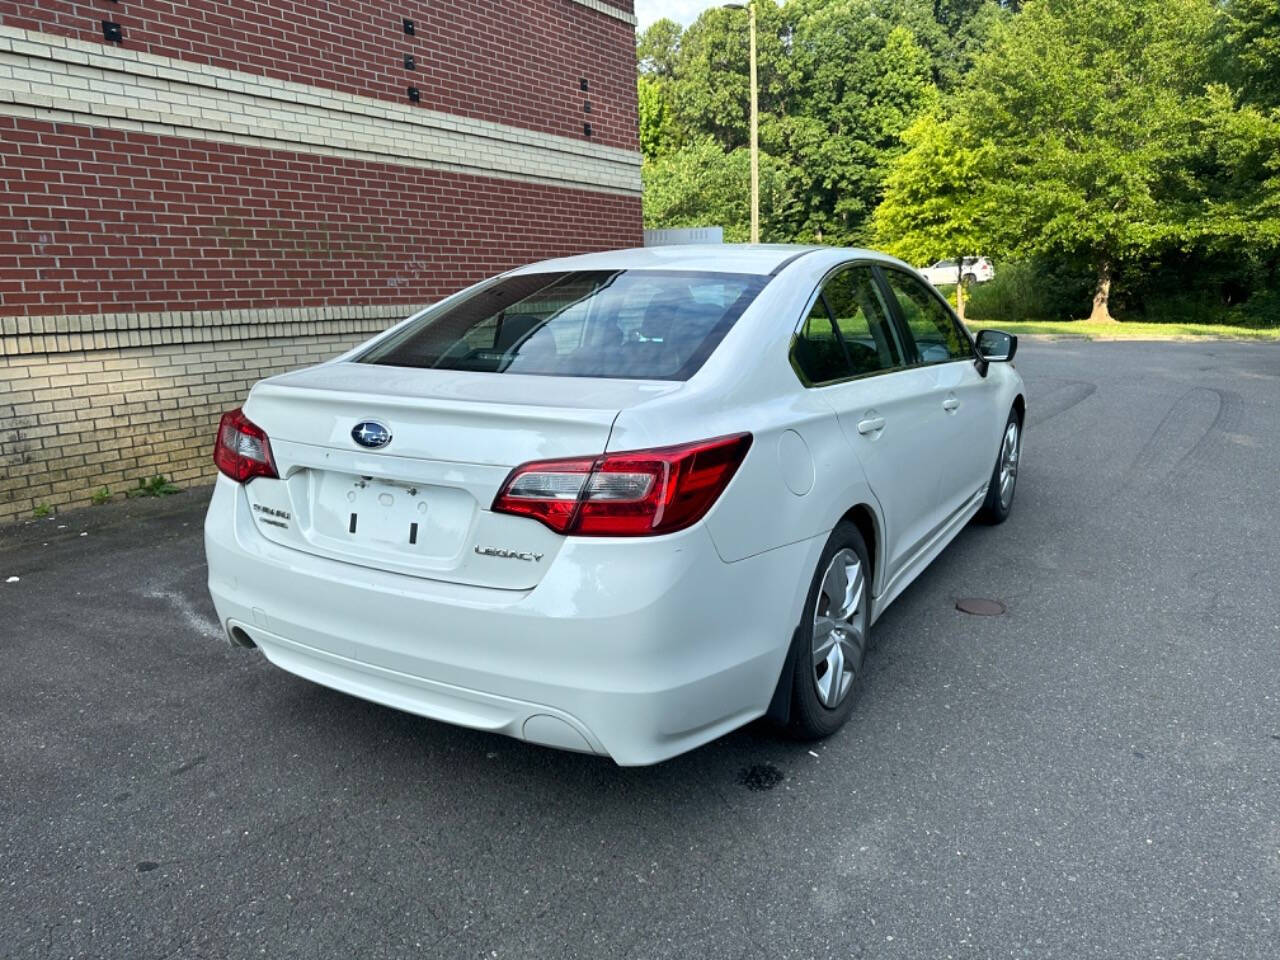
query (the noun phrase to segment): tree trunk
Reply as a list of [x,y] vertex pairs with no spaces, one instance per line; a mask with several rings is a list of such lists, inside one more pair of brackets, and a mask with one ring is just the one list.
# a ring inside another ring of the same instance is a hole
[[965,321],[965,290],[963,276],[964,271],[963,258],[959,260],[958,275],[958,280],[956,288],[957,306],[957,315],[961,321]]
[[1090,321],[1095,322],[1116,322],[1109,309],[1109,302],[1112,280],[1112,268],[1109,261],[1103,260],[1098,267],[1098,273]]

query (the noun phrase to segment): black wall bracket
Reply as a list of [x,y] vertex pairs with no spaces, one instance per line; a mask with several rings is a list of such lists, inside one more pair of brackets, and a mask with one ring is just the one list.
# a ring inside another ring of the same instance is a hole
[[416,62],[413,55],[406,54],[404,57],[404,68],[411,71],[416,69]]
[[403,21],[403,28],[406,35],[415,35],[415,22],[411,19],[404,18]]
[[418,88],[411,86],[407,89],[407,94],[410,101],[415,102],[419,102],[422,97]]
[[104,39],[109,42],[121,43],[123,39],[123,33],[120,24],[105,19],[102,23],[102,28]]

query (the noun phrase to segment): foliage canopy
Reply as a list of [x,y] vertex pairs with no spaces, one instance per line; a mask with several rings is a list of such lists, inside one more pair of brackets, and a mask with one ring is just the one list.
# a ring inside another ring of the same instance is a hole
[[[1063,273],[1061,289],[1079,289],[1080,271],[1091,275],[1096,318],[1106,318],[1114,302],[1124,311],[1150,313],[1154,304],[1200,299],[1221,305],[1280,303],[1280,58],[1280,5],[1271,0],[842,0],[754,0],[758,11],[762,168],[762,218],[765,239],[879,245],[915,263],[980,253]],[[638,46],[647,225],[658,226],[721,224],[730,238],[745,238],[748,104],[746,12],[715,8],[686,29],[662,20],[643,33]],[[1035,289],[1025,269],[1018,275],[1023,289]]]

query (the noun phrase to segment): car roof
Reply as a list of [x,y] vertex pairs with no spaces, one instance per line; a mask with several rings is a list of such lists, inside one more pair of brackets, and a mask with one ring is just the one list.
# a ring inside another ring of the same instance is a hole
[[585,270],[691,270],[711,272],[769,275],[791,260],[811,252],[837,252],[851,259],[862,257],[890,262],[900,262],[883,254],[868,250],[785,244],[700,244],[645,247],[586,254],[543,261],[512,270],[512,275],[556,271]]

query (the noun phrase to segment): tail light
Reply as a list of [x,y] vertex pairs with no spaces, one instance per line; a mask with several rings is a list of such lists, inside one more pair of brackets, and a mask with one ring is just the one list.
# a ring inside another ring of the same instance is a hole
[[751,433],[656,449],[605,454],[600,456],[535,462],[518,466],[508,475],[491,508],[495,512],[532,517],[559,533],[586,536],[643,536],[663,534],[686,528],[704,516],[728,485],[752,444]]
[[242,409],[238,408],[223,415],[220,421],[214,455],[214,462],[221,472],[239,483],[245,483],[257,476],[278,478],[267,434],[244,415]]

